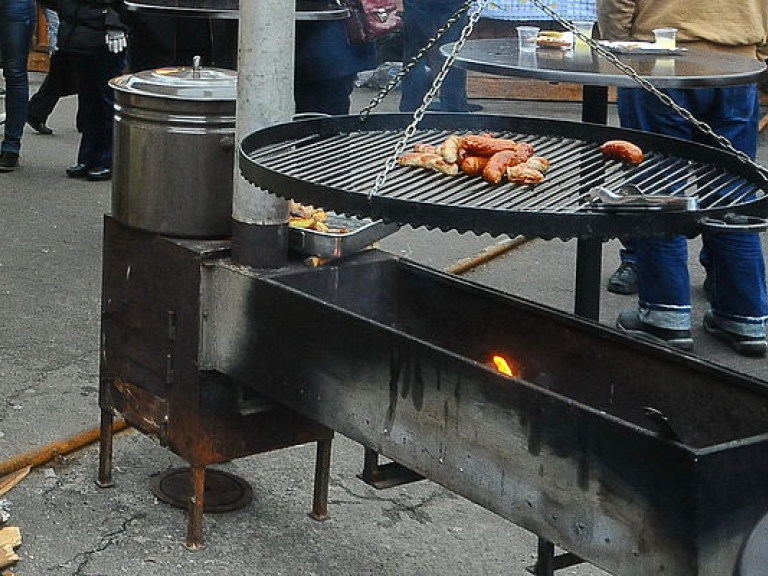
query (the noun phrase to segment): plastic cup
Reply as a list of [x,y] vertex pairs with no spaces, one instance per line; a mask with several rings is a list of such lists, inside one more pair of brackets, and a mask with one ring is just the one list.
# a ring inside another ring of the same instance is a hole
[[538,34],[540,29],[538,27],[530,26],[519,26],[516,28],[517,32],[519,49],[522,52],[531,52],[536,50]]
[[[574,21],[573,24],[577,31],[584,36],[591,39],[592,37],[594,25],[594,21]],[[586,45],[586,42],[578,35],[574,33],[574,45]]]
[[674,50],[676,47],[676,40],[677,28],[660,28],[652,30],[655,36],[655,43],[658,48]]

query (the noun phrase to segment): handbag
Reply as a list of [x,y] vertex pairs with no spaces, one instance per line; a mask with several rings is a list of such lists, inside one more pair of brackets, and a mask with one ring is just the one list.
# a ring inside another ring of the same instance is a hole
[[348,40],[351,44],[360,44],[375,41],[391,35],[398,31],[402,26],[402,19],[397,13],[397,8],[395,0],[344,0],[350,12],[350,16],[345,21]]

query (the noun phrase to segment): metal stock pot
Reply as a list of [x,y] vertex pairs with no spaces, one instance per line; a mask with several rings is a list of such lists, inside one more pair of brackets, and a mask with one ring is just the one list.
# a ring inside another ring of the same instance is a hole
[[109,82],[115,92],[115,141],[112,198],[112,216],[130,226],[152,232],[171,236],[209,238],[228,236],[231,229],[231,220],[237,80],[235,71],[196,66],[150,70],[116,78]]

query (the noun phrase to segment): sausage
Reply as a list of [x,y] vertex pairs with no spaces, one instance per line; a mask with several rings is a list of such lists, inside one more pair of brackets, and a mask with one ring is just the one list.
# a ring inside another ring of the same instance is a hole
[[641,163],[644,159],[643,151],[636,145],[630,142],[623,140],[610,140],[602,144],[599,149],[602,153],[611,158],[614,158],[626,163],[636,165]]
[[460,168],[463,173],[472,176],[477,176],[481,175],[489,160],[489,157],[483,156],[465,156],[460,163]]
[[413,145],[413,150],[418,153],[422,153],[439,154],[438,149],[434,145],[422,143],[418,143]]
[[500,183],[506,173],[508,166],[520,163],[515,149],[501,151],[491,156],[483,171],[482,175],[485,180],[494,184]]
[[534,146],[526,142],[522,142],[517,144],[516,150],[521,161],[521,162],[525,162],[534,155]]
[[499,152],[507,150],[514,150],[518,144],[512,140],[489,137],[482,135],[470,135],[462,137],[461,146],[469,155],[486,156],[491,156]]
[[447,138],[437,150],[439,154],[441,154],[445,161],[451,163],[457,163],[459,159],[459,153],[462,142],[461,136],[453,135]]
[[547,158],[539,156],[532,156],[525,161],[526,165],[537,170],[543,174],[548,170],[549,166],[549,161]]
[[525,163],[507,168],[506,175],[510,183],[521,184],[535,185],[543,181],[545,177],[541,172]]
[[446,162],[443,157],[435,153],[421,153],[415,152],[413,153],[407,153],[398,158],[398,164],[404,166],[412,166],[425,168],[440,172],[447,175],[454,175],[458,174],[458,165]]

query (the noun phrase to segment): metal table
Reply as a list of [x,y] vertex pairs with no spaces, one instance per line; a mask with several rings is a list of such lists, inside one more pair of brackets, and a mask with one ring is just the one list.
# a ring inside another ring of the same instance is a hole
[[[496,75],[520,77],[553,82],[568,82],[582,85],[582,118],[584,122],[607,123],[608,87],[638,87],[637,82],[587,46],[577,46],[572,49],[539,48],[534,52],[519,52],[516,37],[501,39],[468,40],[456,60],[455,65],[464,69]],[[686,50],[672,54],[627,54],[617,55],[620,61],[627,64],[658,88],[697,88],[736,85],[754,83],[765,69],[765,65],[755,59],[708,51]],[[577,246],[577,263],[574,310],[579,316],[599,320],[602,243],[601,239],[579,239]],[[454,45],[450,43],[440,48],[444,57],[450,54]]]

